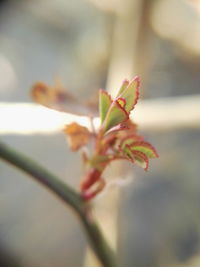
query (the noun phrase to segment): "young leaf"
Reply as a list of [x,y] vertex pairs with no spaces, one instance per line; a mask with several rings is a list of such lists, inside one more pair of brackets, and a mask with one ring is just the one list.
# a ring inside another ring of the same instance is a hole
[[127,87],[129,84],[129,80],[125,79],[122,84],[117,95],[117,97],[119,97]]
[[134,161],[137,165],[141,167],[146,171],[148,170],[149,162],[148,157],[142,152],[141,151],[131,150],[134,156],[135,161]]
[[121,97],[117,98],[117,102],[121,105],[122,108],[124,108],[126,104],[126,100],[123,98],[119,98]]
[[111,106],[112,100],[109,94],[104,90],[100,90],[99,93],[99,110],[101,122],[102,124],[104,120],[108,111],[109,107]]
[[134,150],[142,152],[149,158],[154,158],[158,157],[158,155],[155,149],[152,145],[147,142],[143,141],[138,141],[131,144],[131,149]]
[[123,150],[123,152],[126,158],[132,162],[134,162],[134,156],[129,145],[127,144],[126,144]]
[[89,103],[83,103],[85,102],[79,100],[75,97],[63,87],[60,83],[58,85],[57,82],[54,86],[50,86],[42,82],[38,82],[33,85],[31,93],[34,101],[49,108],[64,112],[80,115],[91,115],[96,114],[96,108]]
[[139,86],[140,84],[139,77],[135,77],[129,84],[122,92],[119,96],[120,98],[124,98],[126,101],[125,110],[128,112],[130,112],[134,107],[137,102],[139,95]]
[[126,144],[131,145],[135,142],[138,141],[142,141],[143,139],[143,137],[135,134],[132,134],[128,135],[124,137],[121,138],[121,141],[119,146],[120,146],[122,150],[123,148]]
[[129,119],[129,115],[123,107],[122,109],[122,107],[117,100],[114,100],[107,113],[102,126],[103,131],[105,132],[112,128],[113,127]]
[[122,123],[119,124],[115,126],[110,129],[108,129],[110,130],[106,132],[106,136],[107,135],[115,133],[126,130],[130,129],[128,127],[128,126]]
[[70,148],[72,151],[76,151],[80,148],[85,145],[89,142],[89,138],[91,137],[91,134],[87,128],[80,125],[75,122],[65,126],[64,131],[67,135],[68,137],[68,141]]
[[32,88],[32,96],[35,102],[36,102],[47,107],[61,111],[62,111],[64,105],[66,104],[66,106],[70,103],[77,104],[78,102],[69,92],[65,91],[63,87],[59,84],[59,86],[55,85],[53,88],[53,86],[49,86],[46,84],[42,82],[38,82],[34,84]]

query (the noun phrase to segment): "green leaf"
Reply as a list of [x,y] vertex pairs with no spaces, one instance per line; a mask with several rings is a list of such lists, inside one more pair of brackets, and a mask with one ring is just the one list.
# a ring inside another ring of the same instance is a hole
[[135,134],[131,134],[126,136],[122,138],[121,137],[120,148],[123,149],[126,144],[131,145],[135,142],[138,141],[142,141],[143,139],[143,137]]
[[139,86],[140,84],[139,77],[135,77],[129,84],[127,87],[123,88],[123,86],[122,85],[123,90],[121,89],[120,88],[121,94],[119,96],[120,98],[124,98],[126,102],[125,109],[128,112],[130,112],[134,107],[137,102],[139,95]]
[[100,90],[99,93],[99,110],[101,122],[102,124],[104,120],[108,111],[109,107],[111,106],[112,102],[110,95],[104,90]]
[[126,111],[119,103],[116,99],[111,105],[107,113],[102,126],[103,131],[105,132],[112,128],[113,127],[129,119],[129,115]]
[[117,95],[117,97],[119,97],[127,87],[129,84],[129,80],[125,79],[122,84]]
[[154,158],[158,157],[158,155],[155,149],[152,145],[147,142],[143,141],[137,141],[139,142],[135,142],[131,145],[131,149],[134,150],[139,151],[143,153],[149,158]]
[[134,162],[134,156],[129,145],[127,144],[126,144],[123,150],[124,155],[125,153],[126,158],[132,162]]
[[143,168],[143,169],[147,171],[148,170],[149,162],[148,157],[143,152],[139,151],[131,150],[134,156],[135,161],[133,162],[135,163],[139,166]]

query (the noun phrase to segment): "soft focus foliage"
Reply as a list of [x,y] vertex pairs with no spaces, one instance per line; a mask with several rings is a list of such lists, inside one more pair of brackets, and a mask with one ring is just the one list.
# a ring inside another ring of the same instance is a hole
[[[8,109],[19,111],[14,116],[1,114],[2,121],[1,131],[6,123],[12,126],[11,131],[1,134],[1,138],[39,161],[72,186],[77,187],[82,170],[76,155],[66,148],[65,141],[57,131],[51,129],[58,117],[56,111],[46,115],[49,111],[40,107],[31,109],[30,113],[19,104],[30,102],[29,88],[34,81],[41,80],[52,86],[54,77],[61,77],[64,84],[81,100],[95,93],[95,89],[106,87],[113,97],[124,77],[130,78],[133,73],[138,73],[142,81],[141,100],[132,112],[134,121],[138,123],[138,132],[158,148],[160,159],[151,161],[148,173],[127,161],[122,165],[117,162],[111,163],[102,176],[108,181],[109,194],[94,203],[103,206],[104,217],[101,213],[101,221],[112,220],[115,216],[115,207],[109,208],[109,199],[115,191],[116,184],[129,184],[120,188],[120,207],[117,216],[120,266],[168,266],[172,261],[176,266],[200,266],[199,246],[200,238],[199,223],[200,219],[199,204],[200,200],[199,157],[200,146],[199,119],[191,118],[191,123],[187,124],[191,114],[187,110],[198,113],[200,73],[200,17],[199,0],[176,0],[136,1],[129,0],[97,1],[66,1],[60,0],[32,1],[2,1],[1,7],[0,50],[0,60],[1,82],[0,87],[1,105],[9,103]],[[66,266],[83,266],[85,240],[74,217],[48,193],[22,179],[21,174],[2,165],[1,170],[1,256],[6,257],[11,261],[16,256],[19,262],[9,264],[28,266]],[[73,105],[68,101],[65,110],[76,111],[81,105]],[[128,135],[128,131],[118,131],[118,135]],[[171,100],[176,102],[176,108],[171,108]],[[42,131],[33,131],[34,127],[41,127]],[[106,224],[105,228],[110,232],[114,230]],[[150,115],[148,111],[151,106],[154,111]],[[21,134],[14,132],[20,126]],[[189,101],[183,103],[179,97]],[[166,115],[169,119],[164,125]],[[26,133],[24,128],[31,130]],[[195,256],[196,264],[192,261]],[[0,262],[3,267],[7,264]]]
[[71,123],[73,124],[67,125],[65,126],[64,131],[67,134],[68,138],[68,142],[71,150],[73,151],[77,151],[79,148],[88,143],[90,137],[90,133],[88,129],[86,127],[80,126],[80,125],[76,123]]
[[56,81],[55,85],[54,86],[50,86],[46,84],[43,82],[38,82],[33,85],[31,93],[34,100],[36,102],[49,108],[64,112],[66,112],[81,115],[79,114],[84,115],[95,114],[96,112],[95,104],[93,99],[89,100],[88,102],[84,103],[84,101],[81,101],[74,96],[69,92],[66,89],[59,81]]
[[[129,82],[128,80],[124,80],[119,90],[115,99],[112,99],[110,95],[104,90],[99,90],[99,110],[101,125],[97,131],[91,132],[86,128],[74,122],[65,126],[64,130],[71,150],[76,151],[86,146],[91,141],[94,145],[91,149],[90,153],[84,150],[83,155],[84,162],[87,168],[86,173],[81,184],[81,190],[83,197],[87,200],[92,198],[104,188],[105,182],[102,177],[102,173],[106,167],[111,161],[119,159],[124,159],[136,164],[147,170],[149,165],[149,158],[154,158],[158,157],[156,150],[140,136],[136,132],[136,126],[129,118],[130,112],[134,109],[139,97],[139,90],[140,82],[138,77],[136,77]],[[84,112],[88,108],[82,104],[72,96],[65,93],[58,87],[49,87],[42,83],[38,83],[33,87],[32,94],[35,101],[48,107],[63,110],[63,104],[72,102],[75,110],[82,110],[82,105]],[[91,113],[88,109],[88,115]]]
[[[94,147],[90,153],[91,154],[84,152],[84,161],[88,169],[81,185],[81,190],[85,199],[89,200],[102,190],[105,184],[102,178],[102,173],[108,164],[112,161],[118,159],[125,159],[140,166],[146,170],[148,169],[149,163],[149,158],[154,158],[158,157],[156,150],[147,142],[145,142],[141,136],[137,135],[136,130],[136,125],[131,122],[129,118],[130,113],[134,108],[139,96],[139,86],[140,84],[138,76],[131,81],[125,80],[120,88],[116,98],[113,101],[111,97],[105,90],[99,90],[99,110],[101,122],[100,128],[99,128],[97,133],[89,134],[85,127],[83,127],[74,123],[66,127],[65,132],[68,136],[69,144],[72,150],[77,150],[86,145],[90,137],[94,142]],[[96,185],[96,189],[92,187]]]

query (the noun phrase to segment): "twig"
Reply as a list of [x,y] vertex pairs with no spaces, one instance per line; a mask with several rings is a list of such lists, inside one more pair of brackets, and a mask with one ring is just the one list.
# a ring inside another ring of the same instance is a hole
[[84,227],[86,232],[92,248],[99,259],[103,266],[108,267],[112,267],[116,266],[114,254],[113,252],[105,240],[101,232],[92,215],[91,208],[88,203],[87,205],[78,193],[77,193],[67,185],[61,181],[55,176],[50,173],[45,169],[36,163],[32,160],[13,149],[4,144],[0,143],[0,158],[6,161],[30,175],[36,180],[40,183],[44,185],[66,203],[73,209],[80,219]]

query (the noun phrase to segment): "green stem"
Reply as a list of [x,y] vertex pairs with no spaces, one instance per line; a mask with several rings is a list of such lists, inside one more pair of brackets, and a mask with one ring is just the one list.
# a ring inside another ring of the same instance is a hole
[[36,180],[40,183],[44,185],[66,203],[73,209],[80,219],[84,227],[86,232],[92,248],[96,255],[99,259],[103,266],[108,267],[113,267],[117,266],[115,262],[115,257],[113,252],[107,243],[102,234],[92,215],[91,209],[89,205],[85,203],[81,196],[67,185],[61,181],[55,176],[50,173],[45,169],[36,163],[32,160],[13,149],[4,144],[0,143],[0,158],[6,161],[30,175]]

